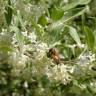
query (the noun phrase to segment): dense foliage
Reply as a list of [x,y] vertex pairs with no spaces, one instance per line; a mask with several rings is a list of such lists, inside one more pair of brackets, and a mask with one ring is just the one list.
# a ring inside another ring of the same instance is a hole
[[[96,6],[96,0],[0,0],[0,96],[96,96]],[[51,47],[59,51],[61,58],[68,60],[67,64],[63,63],[57,65],[52,58],[49,58],[47,53]],[[71,63],[71,60],[75,62]]]

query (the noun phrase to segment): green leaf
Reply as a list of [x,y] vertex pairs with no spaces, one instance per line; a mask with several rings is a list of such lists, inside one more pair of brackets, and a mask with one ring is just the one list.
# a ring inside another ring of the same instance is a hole
[[20,32],[16,32],[16,39],[20,42],[18,43],[23,43],[24,42],[24,38],[23,34],[19,31]]
[[48,24],[48,18],[44,15],[43,15],[39,18],[38,22],[39,24],[44,25]]
[[51,30],[52,30],[59,27],[64,26],[64,24],[70,20],[71,20],[76,17],[81,15],[84,14],[85,10],[86,12],[86,8],[83,9],[79,11],[75,14],[71,16],[70,16],[67,18],[63,18],[51,24],[51,26],[48,26],[51,28],[47,28]]
[[17,20],[18,26],[20,26],[24,29],[25,29],[24,24],[22,17],[22,16],[19,10],[17,12]]
[[94,45],[95,41],[95,38],[93,33],[89,27],[85,26],[84,29],[84,33],[85,31],[87,45],[89,48],[90,49],[93,51],[94,47],[95,43]]
[[6,10],[5,15],[6,20],[8,27],[10,25],[12,18],[12,13],[11,2],[12,1],[8,0],[8,4],[9,5],[5,6],[5,12]]
[[74,40],[75,40],[79,47],[81,44],[81,42],[78,34],[76,29],[72,27],[68,26],[69,30],[69,33]]
[[16,38],[19,43],[23,43],[24,41],[24,37],[22,33],[20,32],[19,28],[15,27],[17,26],[12,26],[11,29],[12,32],[13,30],[16,34]]
[[78,2],[76,0],[75,2],[69,3],[63,7],[61,8],[65,11],[69,10],[77,6],[78,4]]
[[6,44],[1,45],[0,43],[0,50],[3,50],[1,51],[6,53],[13,50],[12,49],[10,46],[8,46],[4,45]]
[[44,27],[39,24],[36,23],[33,19],[34,18],[29,19],[31,20],[32,26],[36,31],[36,35],[42,39],[41,37],[43,36],[44,32]]
[[79,0],[79,4],[81,5],[90,3],[91,0]]
[[11,38],[11,34],[7,33],[3,33],[2,36],[0,33],[0,52],[4,52],[7,53],[11,51],[12,51],[11,41],[12,39]]
[[49,86],[50,84],[50,82],[47,76],[45,75],[43,75],[41,79],[42,84],[44,88]]
[[88,4],[91,0],[78,0],[80,1],[77,0],[75,1],[74,1],[65,5],[66,6],[62,7],[63,11],[66,11],[76,7],[76,6],[80,5],[84,5]]
[[59,20],[60,19],[61,19],[64,14],[64,12],[61,8],[53,7],[53,9],[51,11],[51,18],[55,21]]

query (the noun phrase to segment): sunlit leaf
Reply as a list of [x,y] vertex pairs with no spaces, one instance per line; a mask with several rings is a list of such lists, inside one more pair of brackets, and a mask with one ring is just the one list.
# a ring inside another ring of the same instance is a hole
[[66,4],[64,7],[61,8],[65,11],[66,11],[75,7],[78,5],[78,1],[74,1],[74,2]]
[[[79,0],[79,4],[86,4],[91,3],[89,2],[93,0],[91,0]],[[78,2],[78,1],[77,0],[77,2]]]
[[81,43],[81,42],[78,34],[76,29],[72,27],[69,26],[69,33],[71,36],[76,42],[80,47]]
[[78,5],[84,5],[88,4],[91,0],[75,0],[72,2],[67,4],[63,7],[61,8],[65,11],[66,11],[76,7]]
[[51,10],[51,18],[55,21],[59,20],[60,19],[61,19],[64,14],[64,11],[62,9],[58,8],[56,6],[52,8],[54,9]]
[[48,18],[44,15],[43,15],[39,18],[38,22],[39,24],[44,25],[48,24]]
[[67,19],[63,18],[59,20],[56,22],[52,23],[52,25],[48,27],[50,27],[50,30],[57,28],[62,26],[67,22],[78,16],[82,15],[86,10],[86,8],[85,8],[75,14],[72,15],[74,16],[69,16]]

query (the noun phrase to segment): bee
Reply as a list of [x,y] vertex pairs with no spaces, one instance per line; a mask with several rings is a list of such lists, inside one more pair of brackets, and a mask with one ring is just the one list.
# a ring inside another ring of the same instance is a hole
[[53,59],[56,64],[59,64],[60,62],[60,58],[59,54],[54,48],[50,48],[47,55],[49,58],[50,56],[52,60]]
[[66,64],[71,63],[69,64],[77,63],[73,60],[66,60],[60,57],[59,52],[54,49],[55,48],[50,48],[47,54],[47,58],[48,57],[52,59],[53,59],[53,61],[57,64],[63,63]]

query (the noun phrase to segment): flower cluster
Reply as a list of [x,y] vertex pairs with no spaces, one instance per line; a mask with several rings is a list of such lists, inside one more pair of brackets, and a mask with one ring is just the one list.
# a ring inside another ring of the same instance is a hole
[[69,82],[73,79],[72,78],[69,74],[67,68],[69,67],[66,65],[62,64],[60,65],[56,65],[52,68],[46,68],[46,73],[48,77],[50,80],[51,81],[55,82],[53,81],[57,82],[60,82],[66,85],[66,84],[71,83]]
[[86,52],[82,54],[78,57],[79,61],[78,64],[82,66],[85,66],[94,61],[95,61],[96,56],[94,55],[96,54],[91,54],[93,53],[89,51],[87,52]]

